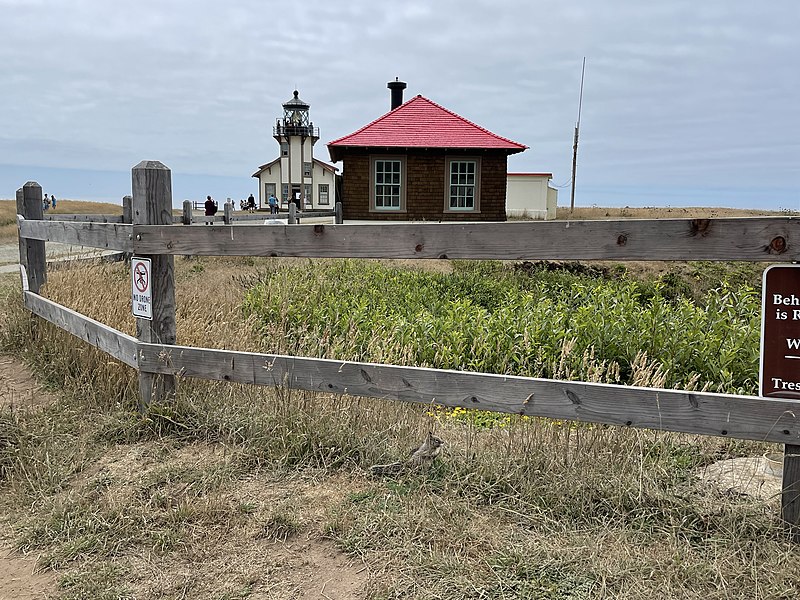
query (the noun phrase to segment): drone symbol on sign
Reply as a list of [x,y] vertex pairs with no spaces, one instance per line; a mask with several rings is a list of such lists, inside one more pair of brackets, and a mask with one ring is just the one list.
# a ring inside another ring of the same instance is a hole
[[142,263],[137,263],[134,270],[134,280],[136,288],[139,292],[144,293],[148,288],[149,283],[148,276],[148,272],[146,266]]

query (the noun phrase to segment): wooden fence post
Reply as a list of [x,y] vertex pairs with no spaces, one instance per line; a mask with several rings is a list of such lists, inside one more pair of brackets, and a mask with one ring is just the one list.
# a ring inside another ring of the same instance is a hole
[[[26,276],[28,289],[33,292],[38,294],[42,285],[46,284],[46,265],[45,244],[43,240],[24,239],[20,237],[19,241],[20,257],[20,264],[24,267]],[[37,182],[29,181],[16,194],[17,213],[27,220],[43,220],[43,207],[42,188]]]
[[[183,208],[182,221],[182,225],[191,225],[193,222],[193,214],[194,202],[187,199],[183,201],[182,210]],[[184,255],[185,260],[192,260],[192,255]]]
[[133,224],[132,213],[132,196],[127,195],[122,198],[123,222],[125,224]]
[[[16,192],[16,212],[18,216],[18,229],[19,227],[19,217],[23,215],[24,211],[24,193],[23,188],[19,188]],[[22,267],[27,265],[25,261],[27,257],[25,238],[18,235],[19,253],[19,263]],[[21,275],[25,278],[24,286],[28,286],[27,277],[27,267],[26,268],[26,273]]]
[[[174,345],[176,341],[176,328],[174,278],[174,257],[170,255],[143,255],[151,260],[151,284],[152,320],[137,318],[137,337],[141,342]],[[134,225],[172,225],[172,204],[171,171],[159,161],[143,161],[132,168],[133,218]],[[154,401],[162,401],[175,395],[176,381],[174,375],[162,375],[140,371],[139,376],[140,395],[139,408],[141,413]]]
[[[122,216],[124,224],[133,224],[133,215],[132,198],[129,194],[122,198]],[[128,252],[122,252],[122,260],[129,265],[132,253]]]
[[296,217],[297,211],[296,205],[293,201],[289,203],[289,209],[288,224],[297,224],[297,215]]
[[183,214],[182,221],[183,225],[191,225],[193,221],[193,205],[192,201],[187,199],[183,201]]
[[785,444],[784,455],[782,486],[782,500],[781,515],[790,536],[800,542],[800,445]]
[[337,201],[335,204],[335,224],[343,224],[343,210],[342,203]]
[[228,225],[232,224],[233,220],[233,213],[234,211],[233,204],[229,201],[224,204],[224,224]]

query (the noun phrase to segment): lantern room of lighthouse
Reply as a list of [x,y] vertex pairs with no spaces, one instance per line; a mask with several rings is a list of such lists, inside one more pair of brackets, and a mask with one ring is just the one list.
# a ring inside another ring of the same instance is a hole
[[280,200],[283,205],[289,201],[295,202],[299,210],[312,205],[314,185],[314,168],[313,147],[319,138],[319,131],[310,120],[309,113],[310,105],[299,98],[299,92],[295,90],[292,98],[283,104],[283,118],[278,118],[274,130],[274,137],[280,146],[281,178]]

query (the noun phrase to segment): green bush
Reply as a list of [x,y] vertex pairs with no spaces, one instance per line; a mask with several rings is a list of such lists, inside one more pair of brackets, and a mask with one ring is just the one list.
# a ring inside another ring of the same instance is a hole
[[683,294],[675,281],[660,279],[645,285],[623,275],[610,278],[592,274],[539,270],[519,273],[498,263],[455,263],[454,272],[447,274],[387,267],[377,262],[346,260],[304,264],[266,274],[246,293],[245,312],[255,316],[267,350],[310,356],[552,378],[586,376],[588,356],[596,364],[618,364],[609,382],[635,383],[634,366],[645,356],[663,372],[666,387],[701,387],[727,393],[755,393],[757,385],[760,301],[757,291],[743,284],[735,289],[723,283],[696,302]]

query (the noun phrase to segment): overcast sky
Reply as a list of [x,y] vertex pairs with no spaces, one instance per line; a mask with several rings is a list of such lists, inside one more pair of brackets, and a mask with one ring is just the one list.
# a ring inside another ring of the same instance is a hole
[[667,2],[624,1],[441,0],[389,2],[371,0],[280,2],[248,1],[0,0],[0,197],[13,198],[14,190],[31,178],[61,197],[117,200],[130,191],[130,168],[142,160],[160,160],[173,170],[174,202],[206,195],[242,197],[257,189],[252,173],[279,153],[271,128],[295,88],[311,107],[311,118],[322,132],[314,156],[329,162],[327,142],[350,133],[389,110],[387,82],[397,77],[408,83],[405,99],[419,93],[489,130],[531,147],[508,160],[510,172],[552,172],[561,205],[568,205],[573,135],[577,117],[582,58],[587,57],[581,122],[576,205],[707,205],[800,210],[800,1],[674,0]]

